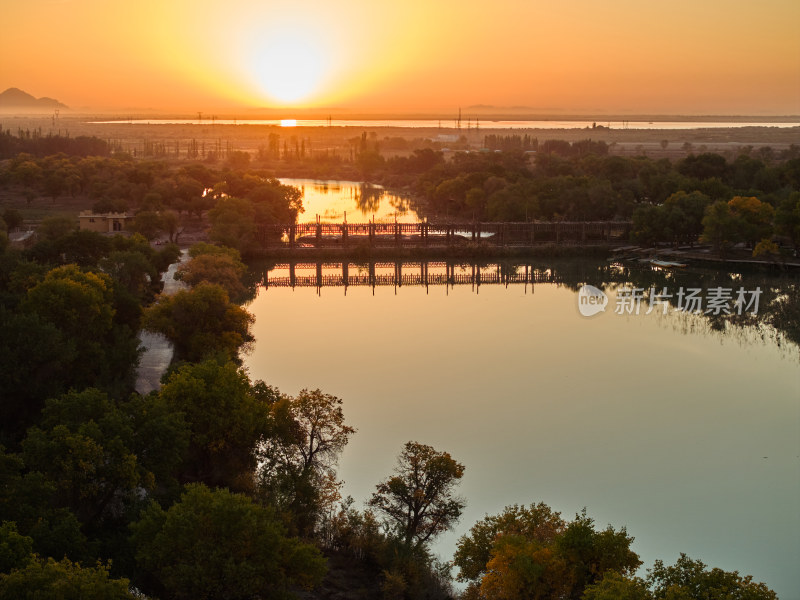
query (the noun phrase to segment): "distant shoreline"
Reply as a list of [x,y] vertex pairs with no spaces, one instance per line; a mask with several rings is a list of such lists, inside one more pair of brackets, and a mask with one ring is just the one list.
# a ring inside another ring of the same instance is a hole
[[[212,119],[246,121],[288,119],[326,121],[330,118],[339,121],[454,121],[458,119],[458,112],[425,112],[411,113],[346,111],[335,109],[229,109],[202,111],[161,111],[138,108],[122,109],[102,109],[94,110],[86,108],[77,110],[61,109],[59,115],[63,118],[88,120],[99,119],[110,121],[131,120],[196,120],[199,113],[202,121],[210,123]],[[467,109],[462,111],[461,120],[502,121],[539,121],[546,122],[569,121],[605,123],[609,121],[620,122],[659,122],[764,123],[795,123],[800,125],[800,115],[745,115],[704,114],[686,115],[677,114],[571,113],[505,112],[500,110],[493,112],[472,111]],[[52,111],[36,110],[27,111],[0,107],[0,118],[48,118]]]

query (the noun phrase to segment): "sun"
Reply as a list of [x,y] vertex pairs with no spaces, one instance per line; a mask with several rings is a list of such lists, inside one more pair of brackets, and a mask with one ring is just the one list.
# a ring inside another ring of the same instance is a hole
[[279,30],[265,33],[257,39],[251,52],[251,72],[259,89],[272,100],[281,104],[294,104],[309,100],[319,89],[326,75],[327,67],[326,55],[319,38],[301,30]]

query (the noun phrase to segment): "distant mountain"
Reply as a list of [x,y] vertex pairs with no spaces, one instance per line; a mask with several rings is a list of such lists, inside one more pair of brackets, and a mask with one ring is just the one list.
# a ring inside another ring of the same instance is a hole
[[0,109],[22,109],[39,111],[57,109],[67,109],[68,107],[54,99],[50,98],[44,97],[38,99],[31,95],[17,88],[9,88],[0,94]]

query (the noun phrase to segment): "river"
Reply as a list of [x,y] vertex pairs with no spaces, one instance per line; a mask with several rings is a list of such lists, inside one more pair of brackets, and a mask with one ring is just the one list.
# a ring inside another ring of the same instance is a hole
[[[364,504],[379,481],[390,475],[402,445],[412,439],[449,452],[467,467],[460,489],[468,505],[455,531],[441,537],[434,550],[447,561],[452,558],[456,539],[487,513],[496,515],[505,505],[543,501],[569,518],[584,507],[600,526],[627,527],[646,569],[658,558],[672,565],[681,551],[712,566],[747,574],[775,589],[783,600],[800,599],[800,408],[800,358],[797,323],[783,320],[776,306],[788,300],[797,311],[798,279],[692,268],[674,274],[644,265],[571,260],[550,260],[510,265],[408,264],[310,264],[288,265],[258,265],[251,273],[259,288],[248,308],[256,317],[254,350],[244,359],[251,375],[294,395],[302,388],[319,388],[343,399],[346,420],[358,430],[341,457],[339,475],[345,481],[343,493]],[[585,283],[608,295],[605,311],[588,317],[579,291]],[[706,316],[675,310],[689,289],[698,289]],[[730,290],[731,298],[719,303],[720,289]],[[740,290],[744,304],[734,304]]]

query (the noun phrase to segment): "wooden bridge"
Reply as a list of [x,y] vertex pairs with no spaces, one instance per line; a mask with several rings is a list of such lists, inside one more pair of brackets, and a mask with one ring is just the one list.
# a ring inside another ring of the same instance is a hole
[[563,283],[563,277],[550,269],[535,268],[531,265],[510,265],[503,263],[483,265],[464,265],[451,262],[438,262],[432,261],[410,262],[401,261],[387,262],[371,262],[361,264],[345,262],[293,262],[278,264],[263,274],[260,284],[265,287],[313,287],[319,289],[326,287],[346,287],[355,286],[370,287],[391,286],[395,287],[412,286],[470,286],[476,288],[482,285],[534,284],[539,283]]
[[554,245],[593,246],[627,242],[632,223],[613,221],[570,222],[435,223],[426,221],[411,223],[382,223],[378,222],[358,223],[323,223],[318,218],[317,222],[263,225],[258,228],[257,239],[263,248],[341,248],[378,247],[417,248],[421,247],[440,248],[471,244],[493,247],[531,247],[548,244]]

